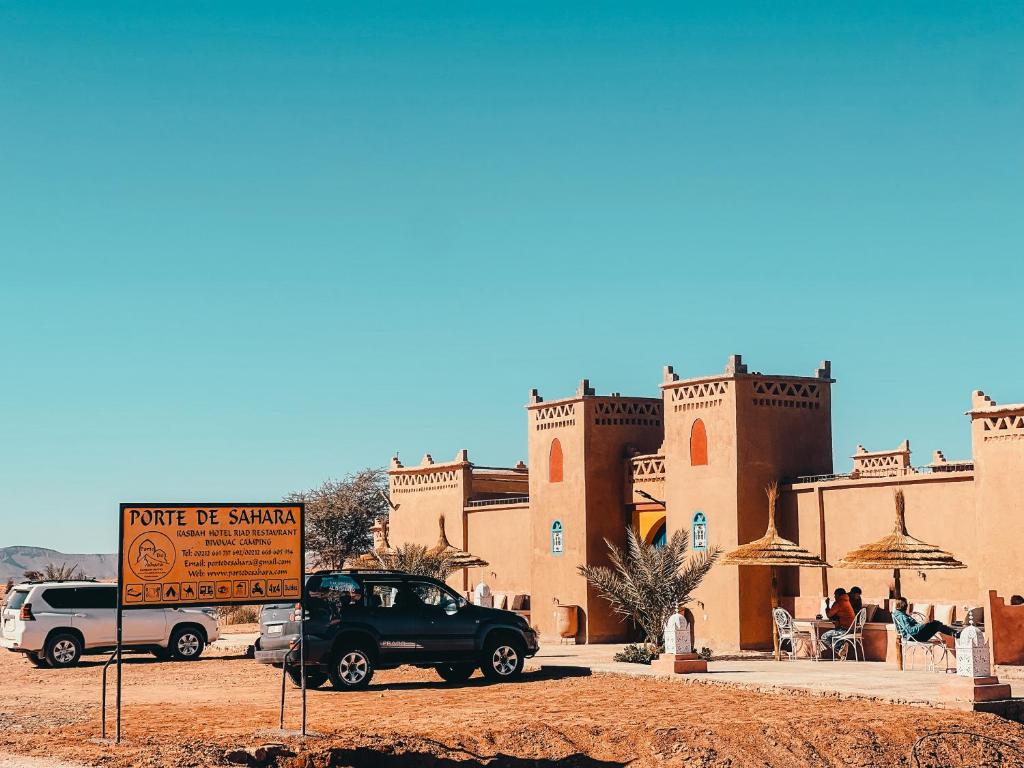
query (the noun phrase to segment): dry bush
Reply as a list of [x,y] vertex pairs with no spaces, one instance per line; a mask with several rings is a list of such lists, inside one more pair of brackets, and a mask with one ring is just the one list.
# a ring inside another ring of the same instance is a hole
[[259,622],[259,607],[251,605],[229,605],[217,607],[219,622],[226,625],[246,624]]

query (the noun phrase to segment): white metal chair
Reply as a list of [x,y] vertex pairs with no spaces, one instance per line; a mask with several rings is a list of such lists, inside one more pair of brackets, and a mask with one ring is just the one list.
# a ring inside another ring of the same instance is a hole
[[[937,670],[936,655],[940,657],[943,664],[943,671],[948,671],[951,651],[940,638],[935,637],[924,642],[918,641],[901,634],[902,645],[904,650],[903,657],[903,670],[913,669],[915,660],[919,654],[924,654],[926,661],[926,671],[933,672]],[[919,612],[915,612],[910,615],[920,623],[926,623],[926,616]]]
[[867,612],[866,608],[861,608],[857,613],[851,626],[845,633],[833,636],[830,641],[833,662],[838,659],[838,649],[845,645],[851,646],[856,661],[864,660],[865,656],[863,644],[863,631],[866,620]]
[[798,643],[805,643],[813,651],[812,656],[816,661],[818,657],[815,647],[813,633],[809,631],[805,632],[796,629],[793,618],[785,608],[775,608],[772,613],[779,633],[780,646],[783,641],[789,641],[789,653],[791,660],[795,661]]

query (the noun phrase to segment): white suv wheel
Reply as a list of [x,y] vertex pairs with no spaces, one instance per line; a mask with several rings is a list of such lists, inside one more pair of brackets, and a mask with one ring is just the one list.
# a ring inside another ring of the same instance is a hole
[[69,640],[61,640],[53,646],[53,655],[56,661],[62,665],[67,664],[73,661],[77,654],[77,650],[73,642]]
[[176,647],[178,654],[184,657],[190,657],[196,654],[200,647],[200,640],[195,633],[189,632],[179,636]]

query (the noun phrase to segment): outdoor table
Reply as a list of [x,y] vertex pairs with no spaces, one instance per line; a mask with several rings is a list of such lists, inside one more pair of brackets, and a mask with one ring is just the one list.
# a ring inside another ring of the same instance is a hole
[[831,620],[827,619],[805,618],[794,618],[794,625],[797,630],[808,632],[809,631],[814,639],[813,648],[812,650],[814,658],[821,660],[821,636],[827,632],[836,629],[836,624]]

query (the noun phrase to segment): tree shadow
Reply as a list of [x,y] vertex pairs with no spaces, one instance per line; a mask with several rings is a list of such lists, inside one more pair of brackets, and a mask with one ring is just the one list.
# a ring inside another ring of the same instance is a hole
[[417,768],[623,768],[629,763],[596,759],[578,752],[563,758],[524,758],[499,753],[492,755],[480,755],[464,750],[458,750],[465,758],[444,757],[427,752],[414,751],[390,754],[366,747],[352,748],[332,748],[320,754],[328,758],[326,765],[331,768]]

